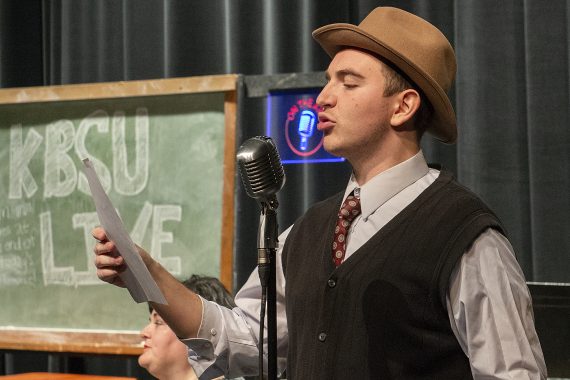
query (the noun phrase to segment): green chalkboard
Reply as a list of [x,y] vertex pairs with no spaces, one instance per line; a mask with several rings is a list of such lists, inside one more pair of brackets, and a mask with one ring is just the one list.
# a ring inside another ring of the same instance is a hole
[[82,158],[89,158],[134,242],[146,248],[176,277],[183,278],[193,273],[219,276],[221,262],[224,145],[226,136],[225,92],[207,92],[178,94],[4,104],[0,106],[0,304],[4,305],[0,314],[0,326],[68,329],[139,330],[148,317],[146,305],[134,303],[127,291],[103,283],[97,279],[93,262],[91,229],[99,223],[82,168]]

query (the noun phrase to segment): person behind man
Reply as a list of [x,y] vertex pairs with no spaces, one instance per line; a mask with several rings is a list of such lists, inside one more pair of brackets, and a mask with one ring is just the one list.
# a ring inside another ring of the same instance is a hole
[[[143,352],[138,359],[139,365],[147,370],[151,375],[160,380],[197,380],[198,378],[188,360],[188,348],[177,337],[152,306],[149,304],[150,319],[148,324],[141,330],[144,346]],[[221,282],[217,278],[206,276],[193,275],[182,282],[185,287],[206,300],[211,301],[230,309],[236,306],[231,295]]]
[[[277,262],[278,366],[287,366],[288,379],[546,379],[546,370],[533,319],[531,299],[523,275],[499,219],[477,196],[456,182],[449,173],[427,165],[419,146],[424,130],[446,143],[455,142],[457,134],[455,113],[447,94],[454,80],[456,65],[454,50],[440,31],[423,19],[397,8],[382,7],[374,9],[359,25],[333,24],[316,29],[312,34],[332,59],[327,71],[328,82],[316,100],[320,108],[318,129],[324,133],[324,147],[328,152],[346,158],[354,169],[345,191],[313,206],[280,236]],[[194,368],[235,374],[252,374],[256,371],[259,283],[255,270],[237,295],[235,311],[216,307],[174,286],[172,277],[141,248],[143,259],[171,305],[157,307],[181,338],[199,354]],[[93,236],[100,241],[95,247],[98,276],[105,281],[121,285],[118,275],[124,262],[102,229],[94,229]]]

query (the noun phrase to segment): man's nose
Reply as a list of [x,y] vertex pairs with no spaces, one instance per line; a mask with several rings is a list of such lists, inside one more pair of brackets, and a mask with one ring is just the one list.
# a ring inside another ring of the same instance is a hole
[[335,98],[331,90],[330,85],[330,83],[324,86],[316,100],[317,105],[323,110],[334,106],[335,104]]

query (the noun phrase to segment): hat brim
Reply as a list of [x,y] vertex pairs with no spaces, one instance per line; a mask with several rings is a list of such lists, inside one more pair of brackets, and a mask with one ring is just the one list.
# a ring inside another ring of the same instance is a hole
[[427,128],[428,133],[445,143],[454,143],[457,138],[456,116],[451,103],[446,93],[436,81],[412,62],[367,32],[352,24],[337,23],[321,27],[313,32],[313,37],[322,47],[329,56],[333,57],[337,52],[346,47],[353,47],[363,49],[375,53],[389,61],[410,78],[422,91],[428,99],[434,110],[433,117]]

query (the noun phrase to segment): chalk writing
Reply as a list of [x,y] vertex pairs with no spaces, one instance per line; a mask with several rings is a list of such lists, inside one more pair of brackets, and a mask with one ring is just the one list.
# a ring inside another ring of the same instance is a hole
[[[41,259],[41,274],[44,286],[54,285],[75,286],[104,284],[97,278],[92,255],[93,239],[90,231],[100,223],[89,197],[84,197],[84,202],[90,206],[88,211],[72,213],[67,221],[53,215],[70,204],[65,202],[75,193],[89,195],[87,180],[79,167],[83,158],[90,158],[106,192],[113,192],[123,197],[131,197],[142,193],[147,188],[150,174],[150,158],[149,117],[147,108],[139,107],[135,112],[128,133],[126,112],[118,109],[111,114],[99,108],[80,120],[58,119],[42,127],[13,123],[9,128],[8,201],[0,209],[0,286],[11,286],[34,283],[37,275],[33,268],[32,252],[39,248]],[[174,234],[165,228],[165,222],[180,222],[182,218],[182,206],[174,204],[153,204],[145,201],[133,225],[132,234],[134,241],[143,241],[149,235],[151,251],[158,261],[175,275],[181,275],[181,259],[177,256],[163,257],[163,245],[174,243]],[[62,265],[54,230],[63,231],[63,235],[76,236],[76,241],[82,241],[83,245],[77,248],[77,254],[84,256],[80,263]],[[103,145],[110,154],[111,166],[100,151],[93,151],[93,140],[108,138]],[[61,199],[61,205],[57,209],[46,205],[48,199]],[[71,226],[67,231],[61,224]]]

